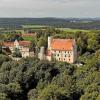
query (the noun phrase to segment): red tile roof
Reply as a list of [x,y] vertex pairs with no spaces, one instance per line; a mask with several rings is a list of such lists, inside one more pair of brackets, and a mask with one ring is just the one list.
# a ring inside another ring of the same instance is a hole
[[3,45],[7,47],[13,47],[14,46],[14,42],[4,42]]
[[[29,41],[20,41],[18,42],[20,46],[30,46],[31,42]],[[3,45],[7,47],[13,47],[14,46],[14,42],[4,42]]]
[[30,46],[31,42],[29,41],[19,41],[19,45],[22,46]]
[[51,48],[54,50],[63,50],[61,51],[66,50],[72,50],[73,46],[75,42],[75,40],[73,39],[53,39],[51,43]]

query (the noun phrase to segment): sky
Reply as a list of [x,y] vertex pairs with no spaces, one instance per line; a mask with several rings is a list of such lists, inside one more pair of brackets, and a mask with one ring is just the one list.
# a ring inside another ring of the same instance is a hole
[[72,17],[80,18],[89,17],[99,17],[100,15],[100,0],[0,0],[0,17],[29,17],[33,18],[50,17],[67,18]]

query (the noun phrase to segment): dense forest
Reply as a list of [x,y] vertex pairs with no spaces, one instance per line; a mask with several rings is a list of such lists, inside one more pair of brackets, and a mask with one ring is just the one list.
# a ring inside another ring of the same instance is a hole
[[75,65],[71,65],[67,63],[60,62],[56,62],[40,61],[38,59],[34,58],[29,58],[20,60],[19,62],[13,61],[6,56],[2,55],[0,55],[0,65],[1,63],[0,70],[0,100],[100,100],[100,77],[99,79],[100,73],[100,63],[98,58],[98,54],[96,54],[86,57],[84,57],[85,62],[84,66],[77,68]]
[[[58,30],[53,29],[49,29],[47,30],[38,32],[41,34],[36,34],[38,35],[33,38],[32,42],[31,47],[35,47],[36,45],[39,49],[39,47],[44,46],[46,49],[47,43],[47,39],[48,35],[51,35],[56,38],[75,38],[78,48],[78,56],[77,62],[81,62],[82,66],[79,67],[75,64],[70,64],[65,62],[51,61],[52,62],[46,61],[40,61],[36,56],[33,58],[23,58],[19,61],[15,61],[8,57],[8,56],[0,47],[0,100],[100,100],[100,33],[99,29],[98,31],[93,30],[85,32],[86,31],[69,32]],[[5,41],[13,41],[16,39],[23,40],[23,38],[18,35],[14,34],[0,34],[0,40]]]
[[49,26],[66,28],[81,29],[100,29],[100,19],[98,18],[89,18],[91,19],[87,18],[85,19],[73,18],[0,18],[0,27],[2,28],[6,27],[4,28],[22,28],[22,25],[45,25]]

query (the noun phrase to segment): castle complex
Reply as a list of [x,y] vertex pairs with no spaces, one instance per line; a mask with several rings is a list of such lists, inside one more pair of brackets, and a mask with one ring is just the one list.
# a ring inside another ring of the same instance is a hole
[[[76,61],[77,57],[77,46],[75,40],[76,39],[53,39],[52,37],[48,37],[48,47],[46,51],[43,46],[42,48],[41,46],[40,51],[40,53],[38,53],[38,58],[39,56],[40,60],[50,60],[48,61],[54,60],[66,62],[70,63],[74,63]],[[30,46],[31,42],[29,41],[19,41],[15,40],[14,42],[5,42],[4,41],[3,46],[10,49],[11,53],[14,53],[15,48],[19,49],[19,50],[21,53],[22,57],[27,58],[25,57],[30,57],[34,56],[34,51],[32,51],[30,50]]]

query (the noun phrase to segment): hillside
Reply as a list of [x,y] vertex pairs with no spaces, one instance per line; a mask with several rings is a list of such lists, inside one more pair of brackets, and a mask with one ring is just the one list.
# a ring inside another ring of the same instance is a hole
[[57,27],[66,28],[81,29],[100,29],[100,19],[98,18],[87,18],[83,19],[77,18],[0,18],[0,27],[3,28],[21,28],[23,24],[24,25],[47,25]]

